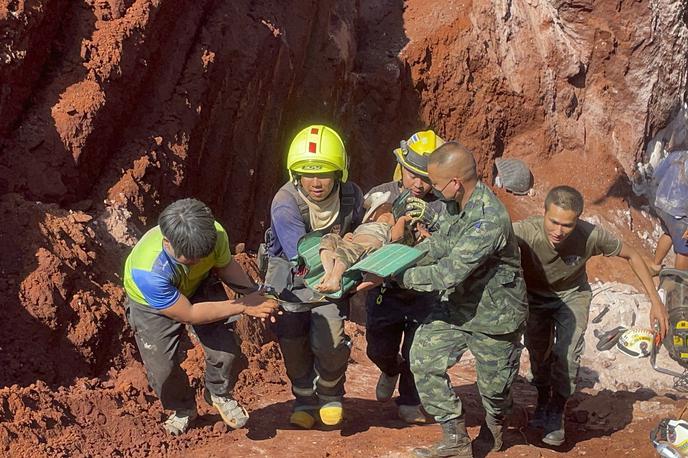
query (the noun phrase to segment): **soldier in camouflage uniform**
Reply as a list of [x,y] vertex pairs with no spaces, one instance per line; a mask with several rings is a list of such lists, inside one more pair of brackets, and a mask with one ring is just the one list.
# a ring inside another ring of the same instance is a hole
[[454,365],[467,349],[476,357],[477,385],[487,414],[476,441],[494,451],[502,448],[502,427],[512,405],[511,386],[518,372],[521,349],[520,342],[527,314],[525,287],[520,265],[520,254],[509,216],[505,208],[488,187],[478,180],[474,157],[463,145],[452,142],[441,146],[430,156],[428,170],[435,194],[447,203],[447,212],[440,215],[438,231],[417,247],[427,250],[427,256],[416,266],[405,271],[397,280],[400,286],[416,291],[434,291],[442,294],[443,301],[438,304],[418,330],[411,349],[411,367],[424,409],[442,425],[443,439],[435,446],[413,450],[417,456],[472,456],[471,443],[467,434],[461,401],[451,387],[447,369]]

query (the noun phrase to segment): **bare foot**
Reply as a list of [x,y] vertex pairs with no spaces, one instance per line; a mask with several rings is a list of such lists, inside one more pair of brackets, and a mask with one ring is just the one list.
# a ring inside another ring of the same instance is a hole
[[325,293],[332,293],[341,290],[341,279],[331,278],[327,278],[323,277],[321,281],[315,288],[318,292]]
[[326,270],[323,276],[321,277],[319,282],[312,288],[318,291],[321,291],[321,288],[330,283],[332,275],[332,271],[330,270]]
[[320,288],[329,281],[330,274],[331,273],[326,271],[324,275],[323,275],[318,283],[312,288],[320,292]]

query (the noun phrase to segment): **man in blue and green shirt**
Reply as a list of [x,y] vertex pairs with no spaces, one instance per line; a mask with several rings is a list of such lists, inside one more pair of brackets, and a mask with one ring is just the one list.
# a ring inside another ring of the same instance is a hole
[[[190,386],[187,376],[180,366],[179,344],[184,327],[188,324],[203,347],[206,361],[204,398],[217,409],[225,422],[232,428],[241,428],[248,420],[248,414],[230,395],[233,382],[230,376],[233,362],[241,352],[229,318],[243,314],[264,319],[276,310],[278,304],[257,292],[257,287],[231,255],[227,234],[206,205],[196,199],[183,199],[173,203],[163,210],[158,220],[159,225],[148,231],[134,247],[125,262],[124,285],[127,295],[126,313],[128,321],[134,331],[137,345],[146,368],[149,383],[159,398],[164,409],[174,411],[164,424],[164,428],[173,435],[184,433],[197,415],[194,390]],[[220,281],[246,296],[233,300],[229,300]]]

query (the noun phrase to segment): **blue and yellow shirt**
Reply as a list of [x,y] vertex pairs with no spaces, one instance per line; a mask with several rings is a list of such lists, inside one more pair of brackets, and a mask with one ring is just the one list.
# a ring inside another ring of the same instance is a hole
[[124,272],[124,284],[125,290],[129,297],[136,302],[150,306],[156,309],[164,309],[174,304],[182,293],[186,297],[192,296],[200,284],[208,275],[211,269],[225,266],[232,260],[227,233],[219,223],[215,222],[218,237],[214,250],[209,256],[202,258],[199,262],[189,266],[179,263],[163,249],[163,237],[159,225],[148,231],[134,247],[126,260]]

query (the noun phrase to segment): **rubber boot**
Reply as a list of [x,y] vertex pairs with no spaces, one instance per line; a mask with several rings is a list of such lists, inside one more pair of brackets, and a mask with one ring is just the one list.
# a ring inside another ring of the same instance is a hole
[[413,450],[414,456],[425,458],[450,457],[471,458],[473,457],[471,446],[471,442],[466,430],[465,419],[463,417],[440,423],[443,434],[442,440],[438,443],[430,447],[417,448]]
[[330,427],[338,426],[342,423],[343,419],[343,407],[341,402],[337,401],[333,401],[322,404],[319,411],[320,419],[325,426],[332,426]]
[[479,434],[475,441],[476,448],[491,452],[496,452],[502,449],[503,443],[503,430],[504,420],[495,418],[488,414],[482,424],[480,430]]
[[409,424],[426,424],[430,422],[430,420],[422,409],[421,405],[400,405],[398,408],[398,414],[400,418],[404,421]]
[[537,387],[538,393],[537,402],[533,417],[528,421],[528,427],[540,429],[544,427],[547,417],[548,406],[551,399],[551,389],[548,385],[547,387]]
[[390,400],[393,396],[400,374],[397,374],[393,376],[390,376],[382,372],[377,383],[376,388],[376,399],[381,402],[385,402]]
[[306,430],[313,428],[319,420],[318,415],[319,406],[317,397],[314,395],[310,396],[301,396],[296,399],[294,405],[293,410],[290,416],[289,421],[290,424]]
[[544,427],[544,436],[542,440],[543,443],[553,446],[561,446],[565,441],[565,407],[567,399],[560,395],[555,393],[552,397],[548,410],[546,423]]
[[307,430],[312,429],[315,425],[317,421],[316,415],[314,411],[310,410],[297,410],[292,412],[289,419],[289,423],[300,428]]

